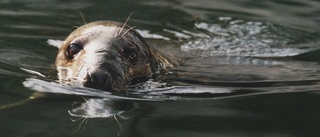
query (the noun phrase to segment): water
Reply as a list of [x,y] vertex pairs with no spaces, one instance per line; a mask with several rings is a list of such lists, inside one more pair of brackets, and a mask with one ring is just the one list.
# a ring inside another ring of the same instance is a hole
[[[319,62],[320,0],[263,0],[259,1],[241,0],[218,0],[134,1],[90,1],[84,0],[80,2],[47,0],[12,1],[0,0],[0,106],[0,137],[53,137],[107,136],[149,136],[224,137],[292,137],[319,136],[320,111],[319,90],[320,85]],[[56,82],[56,72],[53,65],[57,51],[53,45],[63,39],[77,26],[84,24],[78,11],[82,12],[87,22],[98,20],[114,20],[124,22],[131,12],[134,12],[128,24],[135,27],[147,40],[149,44],[167,53],[178,55],[186,61],[180,66],[169,70],[162,75],[143,83],[131,87],[126,95],[116,95],[99,90],[61,85]],[[50,95],[33,100],[25,100],[30,96],[40,95],[47,93]]]

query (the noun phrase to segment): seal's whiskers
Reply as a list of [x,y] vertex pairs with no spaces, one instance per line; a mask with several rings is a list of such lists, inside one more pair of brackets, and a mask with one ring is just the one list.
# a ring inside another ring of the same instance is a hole
[[137,26],[132,26],[134,27],[131,27],[124,32],[121,36],[122,39],[123,37],[123,36],[131,30],[135,28]]
[[87,124],[89,119],[87,118],[79,118],[79,120],[82,120],[78,127],[74,133],[74,134],[81,130],[82,128],[84,131],[86,124]]
[[130,14],[121,28],[117,35],[119,36],[123,30],[125,26],[126,26],[128,21],[133,13],[130,13]]
[[86,24],[87,24],[85,19],[81,11],[79,11],[81,17],[85,25]]

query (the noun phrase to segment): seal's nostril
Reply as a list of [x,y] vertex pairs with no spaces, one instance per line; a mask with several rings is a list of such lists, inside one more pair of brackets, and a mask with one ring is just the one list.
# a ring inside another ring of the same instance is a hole
[[97,72],[95,73],[94,73],[90,75],[88,75],[87,80],[85,84],[85,86],[89,87],[96,88],[104,90],[109,90],[106,88],[109,88],[107,83],[108,79],[108,75],[104,73]]

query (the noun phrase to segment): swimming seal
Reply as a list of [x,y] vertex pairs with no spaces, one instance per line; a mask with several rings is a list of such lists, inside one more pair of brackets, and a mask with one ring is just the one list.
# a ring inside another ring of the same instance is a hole
[[122,23],[114,21],[98,21],[89,23],[82,26],[73,31],[64,41],[60,47],[56,59],[55,64],[58,71],[58,77],[60,83],[94,88],[114,92],[121,92],[128,88],[128,86],[138,79],[143,78],[147,78],[153,75],[161,69],[163,69],[177,65],[177,62],[171,60],[163,54],[150,46],[148,44],[140,34],[131,27]]

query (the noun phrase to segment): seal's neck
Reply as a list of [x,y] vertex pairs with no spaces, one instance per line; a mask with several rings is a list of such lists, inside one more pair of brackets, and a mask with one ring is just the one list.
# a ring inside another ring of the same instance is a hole
[[154,64],[157,65],[155,68],[162,69],[170,68],[178,66],[179,63],[178,62],[173,60],[169,58],[159,51],[155,50],[157,49],[149,48],[149,51],[153,56],[155,60]]

